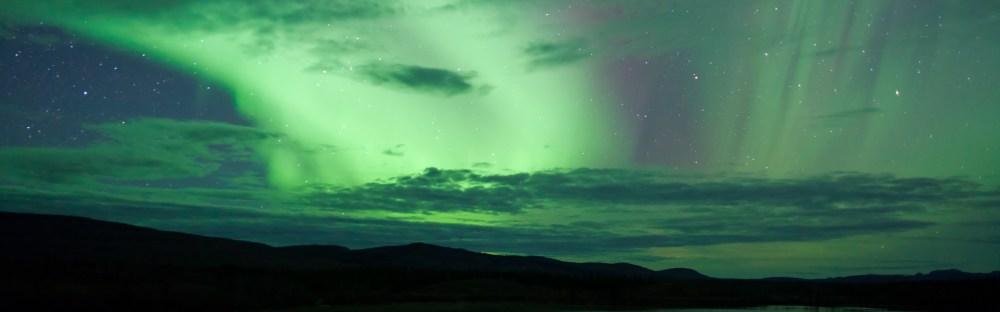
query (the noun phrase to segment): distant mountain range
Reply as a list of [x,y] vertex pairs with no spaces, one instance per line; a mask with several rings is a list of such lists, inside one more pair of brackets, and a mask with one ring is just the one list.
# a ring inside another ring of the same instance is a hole
[[[295,269],[342,269],[403,268],[416,269],[546,273],[574,275],[616,276],[695,280],[712,278],[688,268],[676,268],[656,271],[628,263],[573,263],[537,256],[495,255],[422,243],[352,250],[345,247],[332,245],[310,245],[274,247],[259,243],[181,233],[71,216],[0,212],[0,249],[9,251],[4,261],[36,262],[107,263],[132,265],[185,266],[232,266],[254,268]],[[952,269],[913,275],[863,275],[823,279],[832,282],[862,282],[940,280],[960,280],[1000,278],[1000,272],[984,273],[968,273]],[[763,280],[790,281],[803,279],[778,277]]]
[[871,274],[836,277],[817,279],[808,279],[788,277],[773,277],[760,279],[767,281],[783,281],[787,282],[802,281],[827,282],[834,283],[866,283],[889,282],[933,281],[960,281],[990,279],[1000,279],[1000,271],[995,271],[988,273],[975,273],[965,272],[955,269],[946,269],[944,270],[935,270],[926,274],[920,273],[913,275],[893,275]]
[[336,245],[312,245],[273,247],[258,243],[159,230],[119,223],[69,216],[0,212],[0,248],[10,251],[5,260],[24,262],[69,262],[77,264],[104,264],[175,266],[233,266],[253,268],[290,269],[350,269],[401,268],[412,269],[547,273],[573,275],[622,276],[679,279],[710,279],[694,270],[679,268],[656,271],[628,263],[574,263],[536,256],[493,255],[461,249],[421,243],[353,250]]
[[855,306],[929,310],[1000,310],[995,290],[1000,288],[1000,273],[966,273],[953,269],[913,275],[864,275],[813,280],[790,278],[746,279],[711,278],[687,267],[656,271],[628,263],[574,263],[536,256],[495,255],[422,243],[352,250],[344,247],[318,245],[274,247],[258,243],[173,232],[79,217],[0,212],[0,301],[6,310],[149,310],[174,311],[261,310],[291,308],[428,302],[451,303],[514,303],[528,305],[562,305],[629,308],[716,307],[774,305]]

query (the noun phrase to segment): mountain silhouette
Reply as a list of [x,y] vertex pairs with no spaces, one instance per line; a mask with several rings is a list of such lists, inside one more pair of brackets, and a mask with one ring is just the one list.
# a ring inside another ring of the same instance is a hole
[[692,269],[684,268],[673,268],[657,271],[655,274],[660,277],[674,279],[707,279],[711,278],[696,271]]
[[0,249],[12,251],[5,261],[39,263],[120,264],[154,266],[196,266],[200,267],[229,266],[257,268],[304,269],[370,268],[384,268],[505,272],[526,272],[574,275],[615,276],[679,279],[705,279],[710,278],[690,269],[671,269],[657,272],[640,266],[624,263],[576,263],[536,256],[493,255],[456,248],[445,247],[422,243],[351,250],[345,247],[330,245],[310,245],[274,247],[265,244],[152,229],[143,227],[71,216],[0,212]]
[[996,279],[1000,278],[1000,271],[996,271],[989,273],[973,273],[965,272],[955,269],[947,269],[945,270],[935,270],[926,274],[920,273],[913,275],[887,275],[871,274],[829,278],[820,280],[827,282],[848,282],[852,283],[861,282],[898,282],[921,281],[960,281],[990,279]]
[[113,222],[100,221],[81,217],[0,212],[0,248],[6,251],[4,261],[12,262],[102,264],[195,266],[220,266],[224,265],[266,268],[286,268],[290,267],[313,268],[338,266],[336,262],[324,261],[291,253],[275,252],[275,248],[259,243],[165,231]]
[[[225,310],[279,310],[289,308],[430,302],[447,303],[512,303],[528,305],[567,305],[606,308],[720,307],[778,305],[888,307],[916,310],[1000,310],[1000,302],[993,292],[1000,287],[1000,272],[974,274],[951,269],[912,275],[862,275],[821,279],[775,278],[751,280],[712,278],[686,267],[656,271],[628,263],[575,263],[537,256],[495,255],[422,243],[351,250],[342,246],[314,245],[275,247],[258,243],[159,230],[80,217],[0,212],[0,299],[5,310],[65,311],[74,310],[214,311]],[[518,307],[499,310],[525,310]]]
[[[8,251],[3,261],[33,263],[119,264],[155,266],[229,266],[253,268],[296,269],[334,269],[381,268],[545,273],[575,275],[613,276],[697,280],[713,278],[688,268],[675,268],[656,271],[628,263],[574,263],[538,256],[495,255],[419,242],[403,245],[351,250],[345,247],[333,245],[305,245],[273,247],[266,244],[168,231],[72,216],[0,212],[0,248]],[[984,273],[968,273],[953,268],[909,275],[887,275],[871,274],[815,279],[824,282],[851,282],[953,281],[1000,278],[1000,272]],[[782,277],[763,278],[768,281],[805,281],[809,279]]]

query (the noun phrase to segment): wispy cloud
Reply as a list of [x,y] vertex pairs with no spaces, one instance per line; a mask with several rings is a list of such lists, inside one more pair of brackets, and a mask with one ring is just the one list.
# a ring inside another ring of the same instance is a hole
[[128,122],[117,122],[83,126],[88,130],[100,133],[104,140],[85,147],[73,148],[46,147],[38,148],[0,148],[0,169],[4,174],[0,181],[53,183],[76,182],[99,179],[122,180],[150,180],[173,179],[204,176],[216,171],[223,162],[252,161],[256,159],[251,149],[264,140],[279,138],[280,134],[268,132],[250,127],[207,121],[180,121],[165,119],[139,119]]
[[402,150],[402,148],[406,145],[404,144],[398,144],[394,146],[386,149],[381,152],[385,155],[390,156],[402,156],[405,154]]
[[[903,178],[887,175],[844,173],[794,179],[670,175],[658,172],[611,169],[575,169],[503,174],[489,174],[473,171],[430,168],[421,173],[352,187],[312,185],[293,195],[251,183],[215,188],[168,188],[120,186],[113,192],[102,190],[102,180],[93,180],[88,184],[48,184],[56,189],[41,189],[28,186],[0,185],[4,205],[8,210],[79,214],[183,231],[261,241],[274,244],[324,243],[360,247],[422,241],[487,251],[565,256],[607,253],[632,253],[650,248],[772,242],[808,242],[875,234],[895,233],[931,227],[938,223],[914,216],[968,203],[997,200],[1000,194],[963,179]],[[235,135],[216,136],[207,134],[182,137],[199,142],[224,142]],[[560,219],[543,218],[552,210]]]
[[815,118],[830,120],[834,120],[847,119],[866,116],[872,114],[884,112],[882,110],[874,107],[865,108],[842,111],[834,113],[823,115],[818,116]]
[[[938,222],[915,216],[959,209],[997,209],[1000,192],[961,178],[908,178],[877,174],[841,173],[786,179],[739,176],[674,175],[656,171],[578,168],[531,172],[491,173],[476,170],[428,168],[422,172],[350,187],[314,183],[291,192],[271,189],[253,148],[286,139],[282,134],[249,127],[215,122],[139,119],[130,121],[83,126],[103,139],[84,147],[0,148],[0,204],[5,210],[73,214],[176,230],[282,244],[323,243],[360,247],[422,241],[486,251],[567,256],[608,253],[634,254],[650,248],[770,242],[807,242],[874,234],[897,233],[934,226]],[[171,181],[213,176],[214,185],[181,184],[185,187],[172,186]],[[403,144],[386,149],[388,155],[402,155]],[[222,174],[226,165],[250,164]]]
[[[368,194],[385,200],[393,198],[403,203],[463,202],[457,206],[432,204],[432,209],[445,210],[461,207],[466,210],[477,210],[516,213],[525,208],[559,204],[593,203],[606,204],[655,205],[673,204],[722,206],[763,205],[776,208],[787,207],[804,210],[843,209],[867,207],[873,209],[911,209],[903,205],[962,199],[977,194],[978,184],[959,179],[899,178],[889,175],[877,175],[854,173],[842,173],[796,179],[732,178],[722,180],[665,175],[654,172],[616,169],[576,169],[507,174],[483,174],[470,170],[446,170],[429,168],[420,174],[400,177],[387,181],[370,183],[356,188],[333,188],[330,192],[318,191],[312,194],[342,194],[346,192]],[[482,206],[472,205],[471,201],[507,204]],[[402,209],[404,205],[392,205],[391,210]],[[517,201],[507,199],[512,197],[522,199]]]
[[528,66],[529,70],[534,69],[559,66],[569,64],[583,59],[591,55],[591,51],[588,49],[585,41],[580,39],[565,41],[539,41],[530,43],[522,52],[525,56],[529,58]]

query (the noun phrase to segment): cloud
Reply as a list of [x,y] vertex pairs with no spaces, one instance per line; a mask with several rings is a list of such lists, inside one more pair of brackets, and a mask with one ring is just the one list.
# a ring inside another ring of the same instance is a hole
[[385,149],[382,153],[385,155],[390,156],[404,156],[404,151],[403,153],[402,148],[406,145],[404,144],[398,144],[390,148]]
[[158,155],[153,155],[115,147],[101,147],[86,149],[32,148],[8,148],[0,149],[0,170],[6,175],[1,179],[13,181],[23,179],[33,181],[53,183],[72,182],[82,179],[104,178],[125,179],[151,179],[178,178],[203,175],[214,170],[215,166],[201,164],[184,159],[172,159]]
[[578,61],[591,55],[591,53],[587,46],[585,41],[581,39],[565,41],[560,42],[542,41],[534,42],[528,45],[522,52],[529,60],[528,67],[531,69],[560,66]]
[[470,80],[476,75],[472,73],[461,73],[443,69],[401,64],[371,64],[360,68],[373,84],[389,86],[420,92],[433,93],[450,96],[468,92],[474,89]]
[[[539,224],[527,226],[508,225],[498,226],[425,221],[419,222],[402,219],[341,216],[337,213],[327,213],[305,210],[304,205],[295,210],[254,209],[187,203],[167,203],[79,194],[69,195],[65,192],[56,195],[10,196],[0,187],[0,193],[5,195],[0,201],[6,210],[83,215],[103,219],[151,226],[163,229],[250,240],[279,245],[304,244],[338,244],[355,248],[399,244],[420,241],[475,250],[556,256],[600,255],[607,253],[634,252],[656,247],[702,246],[736,243],[811,241],[861,234],[898,232],[898,228],[859,227],[845,230],[832,226],[819,225],[812,227],[802,226],[785,229],[770,229],[764,221],[759,228],[737,227],[729,232],[701,233],[643,234]],[[254,199],[267,202],[267,196],[260,196]],[[715,218],[727,218],[721,214]],[[637,221],[646,219],[638,216]]]
[[[998,193],[981,190],[981,185],[961,179],[901,178],[888,175],[841,173],[796,179],[722,178],[673,176],[654,172],[611,169],[577,169],[508,174],[483,174],[468,170],[448,170],[429,168],[420,174],[400,177],[352,188],[318,187],[303,193],[304,205],[339,211],[380,211],[423,214],[466,212],[530,217],[551,210],[565,219],[557,224],[525,223],[541,234],[529,242],[491,242],[494,249],[502,245],[509,251],[526,249],[570,252],[575,242],[590,241],[594,250],[629,250],[653,247],[670,247],[763,242],[815,241],[869,234],[899,232],[930,227],[937,223],[912,217],[943,207],[962,205],[970,201],[998,198]],[[638,229],[652,234],[625,233],[623,229]],[[456,240],[447,242],[453,244],[470,244]],[[472,234],[456,233],[468,238]]]
[[[270,189],[263,173],[242,167],[227,178],[215,178],[216,186],[140,186],[131,182],[185,179],[217,175],[228,163],[256,162],[255,148],[286,137],[281,134],[245,126],[214,122],[159,119],[139,119],[125,122],[85,125],[83,129],[101,134],[102,140],[80,148],[0,148],[0,205],[6,210],[75,214],[177,230],[281,244],[325,243],[364,247],[421,241],[485,251],[564,256],[634,253],[657,247],[681,247],[742,243],[818,241],[875,234],[896,233],[931,227],[942,221],[918,217],[964,209],[997,209],[1000,193],[975,182],[957,178],[916,178],[860,173],[840,173],[785,179],[742,176],[677,175],[654,171],[578,168],[529,172],[485,173],[486,163],[475,166],[477,170],[427,168],[422,172],[350,187],[310,183],[293,194]],[[401,155],[403,146],[397,145],[384,150],[387,155]],[[388,73],[411,71],[413,66],[397,66]],[[410,82],[424,89],[434,87]]]
[[346,55],[361,53],[374,50],[382,47],[373,41],[348,39],[318,39],[311,43],[312,47],[309,52],[316,59],[315,63],[307,68],[308,71],[316,72],[331,71],[337,71],[352,66],[347,62],[341,59]]
[[[198,36],[204,33],[242,33],[249,34],[241,43],[243,52],[251,56],[263,56],[283,47],[308,45],[316,41],[320,46],[329,47],[331,39],[352,33],[357,34],[356,30],[333,33],[329,25],[344,25],[376,20],[401,13],[402,9],[397,1],[367,0],[267,0],[251,1],[229,0],[198,1],[192,0],[164,1],[149,1],[97,0],[83,1],[41,0],[12,3],[8,10],[0,11],[0,16],[24,24],[38,24],[39,17],[56,17],[55,20],[72,21],[65,16],[87,19],[87,16],[102,16],[124,21],[131,21],[148,25],[156,25],[157,31],[168,33],[183,33],[187,36]],[[58,16],[53,16],[51,10],[55,7],[60,8]],[[47,24],[59,24],[47,20]]]
[[423,174],[395,178],[390,181],[369,183],[361,186],[346,188],[340,187],[318,186],[304,192],[304,198],[307,204],[319,207],[328,207],[340,209],[410,212],[442,212],[465,211],[496,213],[516,213],[528,205],[524,202],[528,194],[514,188],[481,183],[467,179],[467,171],[457,170],[453,171],[428,168]]
[[876,113],[881,113],[883,110],[874,107],[865,108],[852,110],[848,110],[835,113],[817,116],[816,118],[823,119],[831,120],[840,119],[848,119],[857,117],[861,117]]
[[[378,18],[400,12],[395,1],[369,0],[356,1],[352,0],[329,1],[325,0],[297,0],[293,1],[279,0],[259,1],[256,7],[249,11],[252,16],[267,20],[277,20],[285,23],[296,24],[310,24],[321,23],[325,24],[331,21],[339,21]],[[245,5],[244,1],[237,1],[236,5]]]
[[[99,132],[114,143],[135,146],[153,147],[188,153],[195,157],[238,159],[245,160],[251,153],[251,149],[264,140],[281,138],[281,134],[270,132],[247,126],[207,121],[178,120],[150,118],[144,118],[120,123],[106,123],[94,125],[84,125],[85,129]],[[210,150],[210,147],[218,147],[227,148],[230,153],[220,153]]]
[[4,174],[0,181],[23,182],[64,183],[98,179],[125,180],[150,180],[175,179],[205,176],[218,170],[224,162],[254,161],[253,148],[262,141],[280,136],[276,134],[249,127],[208,121],[180,121],[165,119],[139,119],[128,122],[116,122],[84,126],[84,129],[100,133],[105,140],[83,147],[54,147],[32,148],[14,147],[0,148],[0,169]]
[[[395,198],[406,203],[441,200],[443,205],[431,205],[440,209],[454,208],[447,200],[461,201],[467,196],[485,200],[493,196],[499,197],[494,202],[505,202],[509,205],[491,206],[502,212],[516,213],[525,208],[542,205],[587,203],[596,204],[653,205],[767,206],[778,208],[786,207],[812,211],[827,209],[848,209],[862,207],[869,209],[913,209],[907,205],[963,199],[980,193],[978,184],[959,179],[899,178],[888,175],[875,175],[855,173],[841,173],[797,179],[734,178],[722,180],[665,175],[653,172],[616,169],[585,169],[542,171],[531,173],[497,174],[481,174],[471,170],[448,170],[429,168],[420,174],[399,177],[386,181],[373,182],[356,188],[334,189],[336,194],[353,193],[377,194],[377,198]],[[473,205],[466,205],[466,210],[492,210]],[[509,196],[525,199],[520,201],[500,200]]]
[[[89,3],[94,1],[84,1],[74,6],[70,3],[51,3],[57,1],[42,1],[36,5],[40,7],[67,6],[79,11],[94,14],[116,14],[175,21],[177,27],[191,28],[217,29],[223,27],[238,27],[249,24],[265,24],[270,26],[279,25],[285,27],[291,27],[296,25],[337,22],[348,20],[371,19],[389,15],[399,11],[395,1],[357,0],[336,0],[332,1],[314,0],[263,0],[250,2],[234,0],[200,1],[192,0],[170,1],[147,1],[139,2],[124,0],[99,0],[99,4]],[[34,6],[25,5],[30,8]]]
[[[930,227],[937,223],[913,216],[973,200],[1000,198],[996,192],[982,190],[980,184],[958,179],[911,178],[850,173],[841,173],[796,179],[736,178],[670,175],[656,172],[604,169],[579,169],[503,174],[485,174],[472,171],[429,168],[421,173],[367,184],[359,187],[313,186],[292,197],[264,187],[245,183],[242,188],[177,188],[115,187],[113,192],[96,189],[70,189],[49,190],[0,184],[0,202],[6,210],[80,214],[182,231],[260,241],[278,245],[316,243],[366,247],[420,241],[485,251],[560,256],[600,255],[610,253],[632,253],[656,247],[680,247],[743,243],[820,241],[864,235],[894,233]],[[468,220],[442,217],[452,213],[466,213]],[[490,216],[500,217],[497,222],[482,222]],[[560,218],[544,217],[550,210]]]

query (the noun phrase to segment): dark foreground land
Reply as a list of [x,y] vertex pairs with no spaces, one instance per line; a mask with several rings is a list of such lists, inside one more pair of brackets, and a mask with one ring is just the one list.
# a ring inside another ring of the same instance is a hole
[[370,305],[403,311],[415,306],[435,310],[456,311],[468,307],[473,310],[561,310],[579,308],[623,309],[689,307],[731,307],[761,305],[789,305],[878,307],[907,310],[1000,310],[1000,274],[965,273],[953,270],[910,276],[860,276],[819,280],[774,279],[740,280],[711,278],[688,269],[651,270],[628,264],[570,263],[542,257],[493,256],[470,251],[423,244],[353,250],[335,246],[272,247],[262,244],[170,232],[75,217],[6,213],[0,212],[0,297],[6,310],[57,310],[95,308],[105,311],[210,310],[366,311]]

